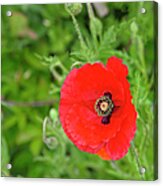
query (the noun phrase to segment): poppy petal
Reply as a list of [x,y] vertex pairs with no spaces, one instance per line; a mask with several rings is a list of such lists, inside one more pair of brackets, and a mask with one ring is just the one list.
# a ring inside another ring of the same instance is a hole
[[130,143],[134,136],[136,129],[136,112],[134,107],[132,106],[134,105],[131,105],[128,107],[130,112],[127,114],[130,114],[130,117],[126,117],[124,121],[123,122],[122,126],[120,130],[115,137],[111,139],[107,145],[107,151],[112,160],[116,160],[122,158],[128,151],[128,149],[130,145]]
[[118,58],[114,56],[108,59],[106,67],[109,69],[110,69],[114,72],[116,76],[120,81],[124,79],[128,75],[128,71],[127,66],[122,63],[122,59]]

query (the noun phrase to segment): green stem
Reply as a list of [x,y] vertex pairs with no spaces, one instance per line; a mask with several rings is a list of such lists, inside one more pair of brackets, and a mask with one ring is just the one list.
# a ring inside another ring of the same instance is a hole
[[92,7],[90,3],[87,3],[87,7],[88,13],[90,19],[94,17],[94,13]]
[[110,162],[112,167],[117,171],[117,172],[122,173],[122,172],[119,166],[118,167],[116,163],[114,162],[116,161],[111,160]]
[[143,49],[143,54],[141,55],[140,60],[142,64],[143,68],[142,67],[143,71],[145,82],[145,83],[149,84],[147,83],[148,81],[148,74],[146,64],[144,57],[144,46],[143,44],[143,48],[142,51]]
[[42,138],[44,142],[46,138],[46,126],[48,121],[48,117],[46,117],[43,122],[43,126],[42,130],[43,132],[42,133],[43,135]]
[[90,3],[87,3],[87,9],[90,21],[90,29],[93,40],[95,52],[95,55],[97,55],[98,51],[98,46],[97,33],[97,29],[96,31],[97,28],[96,27],[95,20],[97,20],[95,17],[94,12]]
[[79,27],[78,23],[75,17],[71,12],[70,14],[72,18],[73,23],[78,36],[78,38],[80,42],[81,47],[84,49],[86,48],[86,45],[82,36],[82,34]]
[[68,71],[65,67],[60,61],[56,61],[56,63],[52,63],[49,68],[51,72],[55,79],[56,78],[60,83],[62,81],[64,77],[58,73],[58,70],[57,72],[56,67],[62,68],[61,69],[66,75],[68,72]]
[[118,165],[117,162],[116,162],[112,160],[111,159],[110,163],[112,167],[116,172],[117,173],[121,175],[127,179],[131,178],[129,177],[131,176],[127,173],[126,173],[123,171],[121,169]]
[[145,181],[144,176],[141,172],[141,170],[143,167],[141,165],[140,160],[137,153],[133,140],[131,143],[131,148],[136,162],[136,166],[140,177],[143,181],[144,179]]

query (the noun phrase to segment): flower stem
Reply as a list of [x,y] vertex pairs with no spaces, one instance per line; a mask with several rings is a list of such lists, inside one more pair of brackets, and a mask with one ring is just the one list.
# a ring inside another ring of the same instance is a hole
[[126,173],[123,171],[121,169],[118,165],[116,161],[111,160],[110,162],[111,166],[115,171],[116,173],[124,177],[125,179],[129,179],[130,177],[131,176],[127,173]]
[[88,13],[90,19],[94,17],[94,13],[92,7],[90,3],[87,3],[87,7]]
[[81,47],[84,49],[86,48],[86,44],[85,43],[81,32],[77,21],[75,17],[71,12],[70,14],[72,18],[73,23],[78,36],[78,38],[80,42]]
[[42,138],[44,142],[46,138],[46,126],[48,121],[48,117],[46,117],[43,122],[42,135],[43,133]]
[[137,169],[139,173],[140,178],[143,180],[145,180],[144,177],[145,176],[141,173],[141,169],[143,168],[141,165],[140,160],[137,153],[136,148],[133,141],[131,143],[131,149],[135,159]]

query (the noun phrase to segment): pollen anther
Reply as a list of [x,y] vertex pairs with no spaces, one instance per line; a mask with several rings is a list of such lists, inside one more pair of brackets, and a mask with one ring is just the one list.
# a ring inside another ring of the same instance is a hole
[[111,96],[105,95],[103,96],[98,99],[97,100],[95,104],[95,109],[99,116],[109,116],[112,112],[114,105],[111,98],[109,97]]

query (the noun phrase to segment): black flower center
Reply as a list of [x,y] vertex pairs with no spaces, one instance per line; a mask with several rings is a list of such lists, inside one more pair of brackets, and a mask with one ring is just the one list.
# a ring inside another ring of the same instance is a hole
[[112,99],[112,95],[108,92],[104,93],[104,96],[103,96],[98,99],[97,100],[95,103],[95,109],[98,115],[101,116],[102,116],[102,118],[101,122],[104,124],[109,124],[111,115],[113,111],[114,107],[114,105]]

